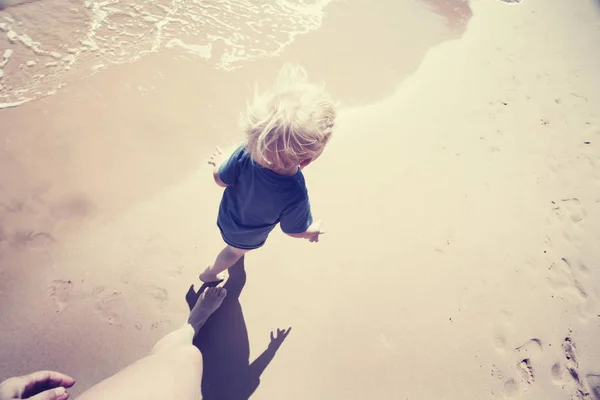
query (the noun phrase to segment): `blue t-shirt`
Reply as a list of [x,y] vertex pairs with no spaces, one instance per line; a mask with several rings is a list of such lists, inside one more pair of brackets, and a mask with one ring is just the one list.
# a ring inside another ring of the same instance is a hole
[[279,222],[284,233],[304,233],[312,223],[312,219],[308,194],[303,175],[300,170],[293,176],[280,175],[256,163],[246,149],[246,145],[242,144],[220,167],[218,173],[222,182],[228,185],[224,192],[219,211],[217,224],[220,229],[225,242],[234,247],[247,250],[259,248],[265,243],[269,234]]

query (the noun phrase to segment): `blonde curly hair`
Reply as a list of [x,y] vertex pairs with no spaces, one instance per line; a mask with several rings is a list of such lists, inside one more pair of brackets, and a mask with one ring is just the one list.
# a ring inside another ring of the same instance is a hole
[[243,119],[243,124],[247,139],[247,148],[253,159],[261,165],[275,171],[286,170],[316,157],[321,153],[331,137],[336,115],[336,106],[322,86],[308,83],[306,69],[294,64],[286,64],[280,72],[274,86],[261,94],[255,91],[254,99],[247,107],[247,112]]

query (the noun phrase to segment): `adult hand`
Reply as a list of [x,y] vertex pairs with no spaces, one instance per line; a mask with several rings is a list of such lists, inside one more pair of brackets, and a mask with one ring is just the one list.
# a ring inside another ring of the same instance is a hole
[[15,400],[19,399],[42,400],[65,400],[69,398],[69,394],[66,392],[66,388],[72,387],[75,383],[74,379],[61,373],[53,371],[39,371],[23,376],[8,378],[0,384],[0,400]]

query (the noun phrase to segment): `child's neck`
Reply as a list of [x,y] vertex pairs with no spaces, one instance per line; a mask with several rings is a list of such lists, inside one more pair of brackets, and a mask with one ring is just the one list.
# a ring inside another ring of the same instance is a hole
[[299,166],[295,166],[283,170],[275,171],[277,174],[285,176],[293,176],[297,174],[299,170]]
[[268,164],[260,162],[259,162],[255,160],[253,161],[257,163],[263,167],[268,169],[279,175],[286,176],[293,176],[297,174],[300,169],[301,169],[299,165],[298,165],[288,168],[281,170],[274,170],[268,166]]

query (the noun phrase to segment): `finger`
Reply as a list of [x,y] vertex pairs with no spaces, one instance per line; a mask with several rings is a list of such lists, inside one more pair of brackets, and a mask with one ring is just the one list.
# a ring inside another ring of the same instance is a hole
[[275,340],[274,335],[272,330],[270,333],[270,335],[271,341]]
[[211,165],[215,166],[215,162],[213,160],[209,160],[208,163],[210,165]]
[[48,390],[31,397],[28,397],[28,399],[33,400],[65,400],[69,398],[69,394],[66,391],[64,387],[59,387],[54,389]]
[[67,388],[72,386],[75,384],[75,380],[71,377],[62,373],[54,371],[49,371],[38,371],[28,375],[24,377],[28,382],[26,390],[34,386],[46,385],[45,389],[61,387],[65,387]]
[[287,338],[287,335],[291,332],[292,328],[293,327],[289,327],[284,333],[284,334]]
[[222,154],[222,150],[218,145],[216,148],[216,152],[219,154]]

